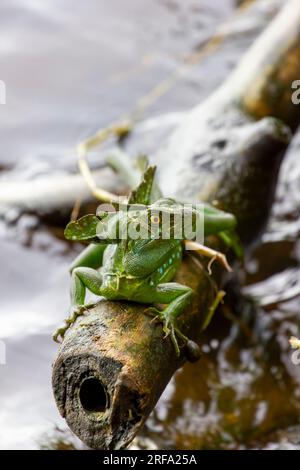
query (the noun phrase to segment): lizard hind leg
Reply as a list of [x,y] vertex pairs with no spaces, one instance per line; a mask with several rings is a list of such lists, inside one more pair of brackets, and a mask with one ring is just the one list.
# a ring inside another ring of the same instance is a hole
[[214,262],[214,261],[218,261],[228,272],[232,272],[232,269],[228,263],[226,256],[222,253],[205,246],[193,241],[185,240],[184,242],[186,250],[193,250],[197,253],[206,257],[210,258],[210,260],[208,264],[208,271],[210,276],[212,274],[211,267]]
[[179,329],[177,325],[177,317],[182,314],[191,301],[192,293],[192,289],[186,286],[173,282],[168,283],[164,283],[157,285],[155,291],[152,295],[152,301],[155,303],[169,304],[163,310],[159,310],[154,307],[150,307],[149,312],[163,323],[163,331],[165,334],[163,338],[170,337],[174,347],[177,356],[180,356],[180,348],[178,343],[178,339],[182,340],[188,351],[192,348],[198,348],[198,346],[183,334]]

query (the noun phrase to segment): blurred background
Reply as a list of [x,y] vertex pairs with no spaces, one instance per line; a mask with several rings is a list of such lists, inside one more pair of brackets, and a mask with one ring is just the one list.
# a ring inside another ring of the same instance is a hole
[[[184,112],[200,102],[219,86],[238,62],[242,55],[283,4],[284,0],[261,0],[242,2],[231,0],[126,0],[91,0],[84,2],[65,0],[2,0],[0,7],[1,38],[0,45],[0,79],[6,83],[6,105],[0,105],[0,207],[1,203],[1,185],[38,179],[50,175],[66,175],[77,171],[75,144],[134,109],[138,99],[186,63],[191,54],[199,52],[221,26],[224,36],[223,43],[195,65],[146,111],[144,119],[154,124],[150,140],[142,131],[128,143],[133,152],[155,150]],[[243,290],[259,303],[254,318],[245,307],[241,315],[255,333],[255,337],[249,337],[237,322],[224,318],[213,321],[203,340],[203,359],[195,365],[187,365],[175,375],[134,444],[137,448],[181,449],[266,447],[300,448],[298,425],[300,414],[300,366],[293,365],[288,340],[291,335],[300,336],[300,245],[299,241],[300,175],[299,155],[300,137],[298,133],[284,161],[272,216],[266,233],[247,264]],[[0,449],[81,448],[81,444],[71,434],[57,412],[51,389],[51,366],[57,347],[50,336],[66,315],[69,301],[69,263],[78,251],[78,246],[71,246],[63,240],[64,220],[53,212],[45,218],[40,213],[26,213],[14,205],[0,208],[0,339],[6,350],[6,364],[0,364]],[[244,3],[250,12],[236,11]],[[159,125],[167,115],[170,126]]]

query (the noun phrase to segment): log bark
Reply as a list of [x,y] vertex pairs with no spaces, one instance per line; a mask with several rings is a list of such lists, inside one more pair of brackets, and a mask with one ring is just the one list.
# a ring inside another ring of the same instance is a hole
[[[162,151],[152,159],[160,161],[160,178],[165,192],[189,198],[214,201],[221,207],[236,213],[243,243],[251,242],[263,228],[271,205],[281,160],[290,138],[289,126],[293,132],[300,118],[300,107],[290,107],[291,81],[300,77],[300,4],[292,0],[254,46],[225,85],[203,104],[193,110]],[[148,416],[173,374],[186,360],[184,353],[177,360],[170,339],[163,339],[162,326],[152,322],[145,312],[146,307],[133,303],[101,301],[77,321],[67,334],[53,365],[53,389],[58,408],[72,430],[90,447],[98,449],[119,449],[128,445]],[[208,276],[205,265],[187,253],[175,280],[193,288],[195,293],[192,304],[180,318],[180,328],[196,341],[200,340],[202,319],[214,300],[221,277],[215,271],[212,277]],[[273,84],[282,93],[278,99],[270,99]],[[284,120],[284,124],[264,116],[275,116]]]

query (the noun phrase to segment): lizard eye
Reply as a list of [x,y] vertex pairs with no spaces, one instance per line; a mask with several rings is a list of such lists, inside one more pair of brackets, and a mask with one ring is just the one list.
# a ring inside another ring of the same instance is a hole
[[151,223],[155,225],[159,224],[160,222],[160,217],[157,215],[152,215],[151,218]]

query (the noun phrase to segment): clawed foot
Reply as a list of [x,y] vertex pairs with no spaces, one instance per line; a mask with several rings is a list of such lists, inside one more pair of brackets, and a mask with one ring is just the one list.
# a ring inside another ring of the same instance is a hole
[[65,320],[65,325],[64,325],[56,330],[52,336],[54,341],[58,343],[63,341],[66,332],[79,316],[83,315],[89,306],[85,305],[87,306],[83,306],[74,308],[70,316],[66,319]]
[[232,269],[229,264],[226,257],[223,253],[217,251],[193,241],[189,241],[185,240],[185,246],[188,250],[192,250],[197,252],[197,253],[206,257],[210,258],[210,260],[208,264],[208,271],[210,276],[212,273],[212,269],[211,271],[212,264],[216,261],[220,263],[228,272],[232,272]]
[[180,350],[176,336],[176,335],[180,338],[184,340],[185,344],[188,340],[188,338],[182,334],[171,320],[164,316],[162,322],[163,320],[163,330],[165,334],[164,338],[167,338],[169,335],[175,349],[176,356],[179,357],[180,355]]
[[149,307],[146,312],[154,318],[150,322],[160,321],[159,322],[163,323],[163,332],[165,333],[164,338],[165,340],[169,335],[174,346],[175,350],[177,356],[180,356],[180,351],[176,336],[177,335],[185,340],[185,342],[188,340],[175,326],[171,319],[167,316],[163,310],[160,310],[155,307]]
[[154,307],[147,308],[147,313],[154,317],[150,322],[157,321],[162,322],[163,326],[164,338],[170,337],[174,347],[177,358],[180,356],[180,348],[177,339],[177,337],[181,339],[183,343],[183,348],[188,360],[191,362],[195,362],[199,359],[201,354],[199,346],[195,342],[191,340],[182,333],[178,328],[175,323],[165,312]]
[[[69,327],[70,326],[63,326],[55,330],[55,331],[52,335],[53,340],[58,343],[62,342],[64,338],[65,333]],[[60,338],[62,339],[59,339]]]
[[149,307],[148,309],[147,307],[146,314],[147,314],[153,317],[150,323],[157,322],[155,321],[161,322],[162,320],[162,311],[155,307]]
[[226,257],[223,253],[219,252],[216,252],[210,260],[207,267],[209,275],[212,275],[212,272],[211,268],[214,262],[217,261],[229,272],[232,272],[232,269],[228,262]]

